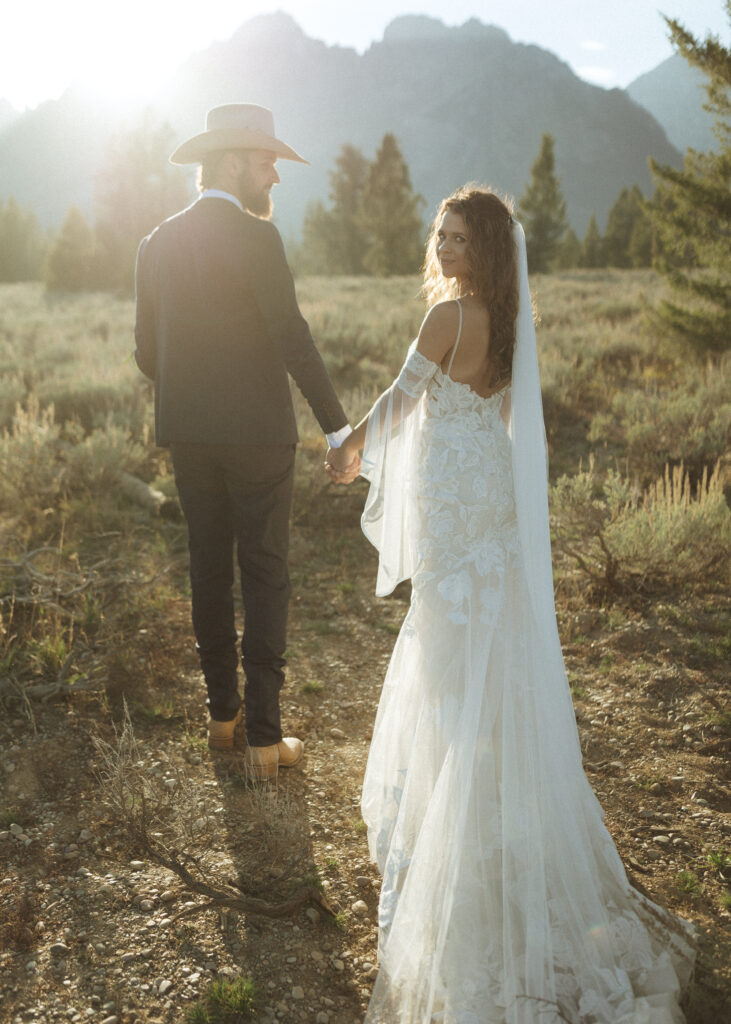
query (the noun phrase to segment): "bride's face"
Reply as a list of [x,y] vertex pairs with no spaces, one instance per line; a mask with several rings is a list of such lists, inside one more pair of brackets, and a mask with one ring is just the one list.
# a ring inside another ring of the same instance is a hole
[[442,218],[437,231],[437,241],[436,252],[443,276],[447,278],[454,278],[459,282],[467,279],[469,273],[468,258],[469,238],[464,219],[461,214],[447,209]]

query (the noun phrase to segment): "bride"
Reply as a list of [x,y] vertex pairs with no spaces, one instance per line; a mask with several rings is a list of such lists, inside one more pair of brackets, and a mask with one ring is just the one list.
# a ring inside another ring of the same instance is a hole
[[[679,1024],[684,1018],[678,1004],[693,964],[693,929],[632,889],[585,774],[556,625],[548,522],[546,449],[524,235],[507,206],[489,190],[469,187],[444,200],[432,228],[426,256],[425,293],[432,304],[398,377],[344,443],[340,458],[355,465],[363,447],[363,474],[371,481],[361,526],[380,554],[376,594],[384,596],[406,577],[412,580],[412,599],[386,675],[363,786],[362,807],[371,853],[383,877],[379,908],[379,970],[365,1024]],[[335,479],[346,483],[348,475],[329,468]]]

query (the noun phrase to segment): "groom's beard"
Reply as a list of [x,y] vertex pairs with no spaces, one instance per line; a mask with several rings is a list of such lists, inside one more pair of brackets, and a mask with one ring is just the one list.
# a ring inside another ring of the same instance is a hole
[[273,203],[269,188],[257,189],[252,182],[250,172],[246,170],[239,175],[238,182],[238,194],[244,208],[256,216],[266,219],[271,217],[273,210]]

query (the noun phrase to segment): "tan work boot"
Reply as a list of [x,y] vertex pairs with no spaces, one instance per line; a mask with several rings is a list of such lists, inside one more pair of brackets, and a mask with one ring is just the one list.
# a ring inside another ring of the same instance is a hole
[[234,718],[228,721],[219,721],[212,719],[209,715],[208,726],[208,745],[210,749],[229,749],[233,747],[235,730],[242,716],[242,708],[240,708]]
[[293,737],[286,737],[277,744],[260,747],[247,747],[245,758],[245,762],[249,771],[255,778],[264,780],[276,777],[279,767],[294,767],[300,764],[304,755],[304,745],[302,741]]

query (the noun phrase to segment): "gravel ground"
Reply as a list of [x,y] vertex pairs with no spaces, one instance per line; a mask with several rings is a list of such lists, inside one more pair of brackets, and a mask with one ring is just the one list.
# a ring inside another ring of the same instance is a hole
[[[374,558],[351,523],[325,557],[313,528],[304,522],[294,530],[292,560],[294,590],[287,688],[282,701],[287,731],[306,739],[305,768],[281,773],[276,787],[250,787],[243,776],[240,747],[231,755],[212,755],[204,745],[205,718],[184,597],[166,611],[166,635],[143,634],[132,647],[138,668],[108,682],[104,691],[30,704],[8,700],[0,725],[0,1022],[181,1023],[215,978],[251,975],[258,995],[257,1021],[357,1024],[362,1019],[376,971],[378,876],[369,858],[359,807],[360,786],[383,673],[409,596],[402,588],[390,601],[373,598]],[[605,610],[588,608],[579,589],[559,593],[559,618],[588,775],[607,813],[607,823],[632,878],[658,900],[697,923],[701,932],[700,959],[688,1010],[689,1024],[731,1019],[731,896],[731,786],[727,679],[710,643],[717,630],[720,596],[709,598],[707,651],[699,650],[698,600],[672,604],[666,616],[658,606]],[[310,884],[321,887],[322,903],[312,899],[281,918],[218,908],[177,916],[206,902],[173,872],[150,859],[113,808],[98,778],[99,756],[93,736],[113,744],[125,696],[137,742],[136,769],[159,794],[168,794],[169,815],[183,807],[204,822],[181,850],[211,884],[227,884],[275,904]]]

